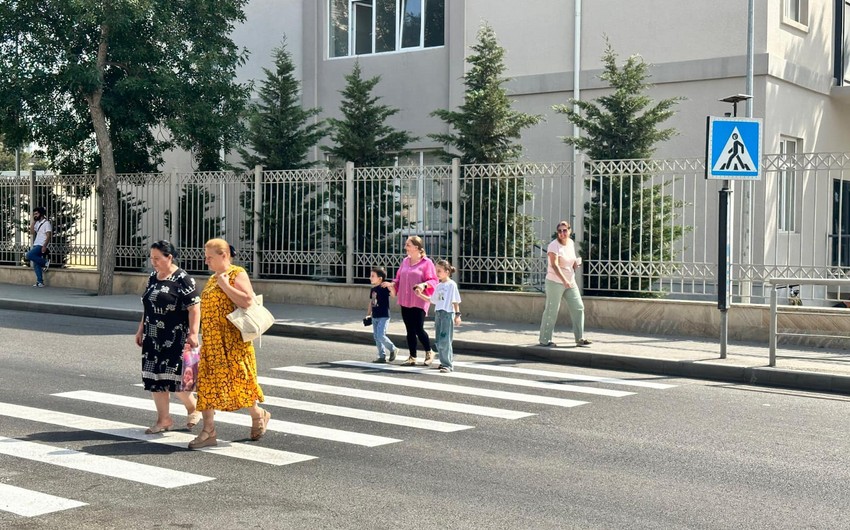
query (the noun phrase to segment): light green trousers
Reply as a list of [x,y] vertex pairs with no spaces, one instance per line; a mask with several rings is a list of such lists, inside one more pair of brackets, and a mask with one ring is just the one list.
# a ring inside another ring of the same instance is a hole
[[546,280],[545,285],[546,300],[539,335],[539,343],[545,345],[552,341],[552,337],[559,311],[562,298],[566,298],[573,330],[576,342],[583,338],[584,326],[584,306],[578,286],[566,289],[562,283]]

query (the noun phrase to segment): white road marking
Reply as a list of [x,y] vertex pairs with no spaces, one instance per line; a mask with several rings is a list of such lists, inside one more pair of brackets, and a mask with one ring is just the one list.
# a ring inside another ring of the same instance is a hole
[[425,419],[366,410],[281,398],[266,395],[264,403],[273,406],[298,410],[375,422],[441,432],[454,432],[473,428],[472,426],[455,424]]
[[306,367],[291,366],[287,367],[274,368],[273,370],[297,373],[392,385],[469,395],[514,401],[543,404],[564,407],[573,407],[586,404],[588,402],[528,394],[453,385],[448,384],[397,378],[367,374],[346,372],[336,369],[322,369]]
[[415,373],[440,376],[442,378],[448,378],[502,384],[549,390],[554,390],[605,396],[610,397],[623,397],[635,394],[630,392],[548,382],[533,381],[524,379],[493,376],[472,373],[456,372],[442,373],[432,368],[408,368],[399,366],[380,364],[358,361],[335,361],[331,364],[366,368],[384,371],[407,373]]
[[[283,432],[296,435],[370,447],[384,445],[402,441],[396,439],[296,423],[279,420],[272,418],[267,427],[267,431]],[[53,395],[144,410],[156,411],[155,406],[151,399],[147,399],[111,394],[89,391],[75,391]],[[252,422],[250,415],[217,411],[214,420],[218,422],[250,427]],[[171,407],[179,407],[183,410],[182,404],[171,403]]]
[[26,517],[32,517],[69,509],[86,506],[86,503],[13,486],[6,484],[0,483],[0,511],[3,511]]
[[285,388],[365,399],[440,410],[513,420],[534,415],[533,413],[447,401],[396,394],[379,392],[353,388],[327,385],[284,379],[272,378],[260,376],[257,381],[262,385],[281,387]]
[[10,456],[126,480],[164,488],[176,488],[213,480],[215,478],[143,464],[67,449],[0,436],[0,453]]
[[[53,425],[99,433],[113,436],[186,449],[189,442],[194,439],[195,435],[185,432],[170,431],[163,435],[144,435],[146,427],[132,424],[70,414],[44,409],[0,403],[0,416],[11,417]],[[218,445],[199,450],[224,456],[279,466],[310,460],[317,457],[275,450],[253,445],[231,443],[226,440],[218,439]]]
[[523,368],[508,365],[476,363],[470,362],[455,362],[454,365],[468,368],[539,376],[576,381],[589,381],[626,386],[639,387],[657,389],[667,389],[676,387],[676,385],[626,379],[593,376],[562,372]]

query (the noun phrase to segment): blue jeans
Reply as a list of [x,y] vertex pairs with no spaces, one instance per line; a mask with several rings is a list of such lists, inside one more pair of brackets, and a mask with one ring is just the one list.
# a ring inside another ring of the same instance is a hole
[[454,313],[441,310],[435,311],[435,322],[436,348],[439,356],[440,366],[452,370],[453,368],[453,352],[452,345],[454,326]]
[[387,327],[390,320],[390,317],[374,318],[373,316],[372,323],[374,340],[377,347],[378,358],[383,359],[386,357],[386,351],[393,351],[397,349],[386,334]]
[[32,264],[35,271],[36,279],[38,283],[43,283],[43,268],[46,263],[46,259],[42,253],[42,245],[34,245],[27,254],[26,257]]

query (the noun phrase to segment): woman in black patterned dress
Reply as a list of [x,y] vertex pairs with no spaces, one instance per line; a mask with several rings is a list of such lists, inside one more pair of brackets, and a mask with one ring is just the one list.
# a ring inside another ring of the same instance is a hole
[[169,411],[170,393],[174,392],[186,408],[188,416],[186,426],[190,429],[200,421],[201,413],[196,410],[196,401],[191,392],[177,391],[182,387],[183,353],[185,343],[197,348],[200,319],[200,298],[193,279],[174,263],[178,251],[167,241],[159,241],[151,245],[150,258],[154,271],[149,278],[147,287],[142,297],[144,315],[135,337],[136,344],[142,348],[142,377],[145,389],[151,392],[157,411],[157,422],[145,431],[146,434],[156,434],[171,429],[174,423]]

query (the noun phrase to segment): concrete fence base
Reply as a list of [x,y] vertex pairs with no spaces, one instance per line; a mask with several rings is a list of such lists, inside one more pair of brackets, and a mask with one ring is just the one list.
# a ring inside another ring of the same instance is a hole
[[[675,300],[590,297],[585,299],[586,328],[634,333],[714,338],[719,338],[720,314],[714,302],[680,301]],[[254,288],[270,302],[335,307],[364,310],[368,301],[368,286],[318,282],[278,280],[253,280]],[[847,340],[824,335],[850,335],[850,310],[837,308],[787,307],[779,317],[779,327],[782,332],[808,334],[801,337],[782,337],[781,343],[850,350]],[[467,320],[518,322],[538,326],[546,298],[540,293],[527,293],[462,290],[463,312]],[[770,311],[769,305],[739,304],[729,310],[729,336],[731,340],[768,343]],[[90,270],[50,269],[47,276],[48,286],[97,291],[98,273]],[[115,273],[113,294],[142,294],[148,275],[141,273]],[[0,266],[0,283],[27,285],[34,282],[33,270],[21,267]],[[558,320],[568,326],[569,316],[564,304]],[[209,276],[194,276],[202,288]]]

